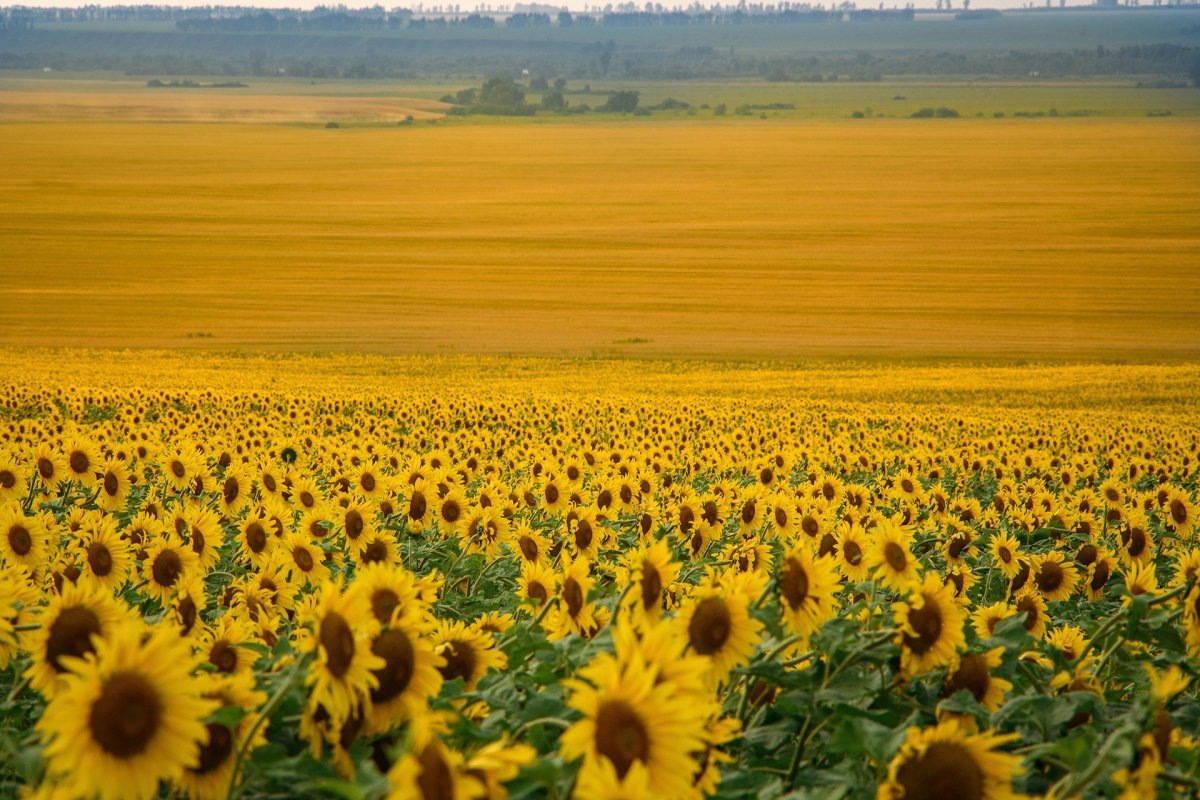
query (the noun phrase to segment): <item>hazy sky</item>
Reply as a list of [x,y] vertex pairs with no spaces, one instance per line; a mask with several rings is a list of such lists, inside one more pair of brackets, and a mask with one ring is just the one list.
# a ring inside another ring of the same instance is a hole
[[[341,3],[347,7],[356,8],[380,5],[386,8],[415,8],[421,1],[427,9],[439,5],[455,5],[451,0],[414,0],[410,2],[360,0]],[[97,3],[86,0],[23,0],[19,2],[0,0],[0,6],[20,5],[39,7],[78,7],[90,5],[121,5],[121,3]],[[241,3],[229,2],[228,5],[242,5],[269,8],[310,8],[320,5],[338,5],[334,0],[326,2],[296,2],[292,0],[247,0]],[[1015,9],[1031,5],[1028,0],[972,0],[971,8]],[[537,2],[573,10],[581,10],[598,5],[602,8],[609,0],[570,0],[566,2],[548,2],[544,0],[524,0],[524,2]],[[480,0],[458,0],[458,5],[464,10],[472,10],[481,5]],[[523,0],[486,0],[493,7],[504,5],[512,6]],[[882,0],[885,8],[902,7],[909,0]],[[858,0],[859,8],[876,8],[880,0]],[[934,8],[936,0],[913,0],[918,8]],[[1067,0],[1067,5],[1074,6],[1092,5],[1094,0]],[[189,6],[210,5],[200,0],[193,2],[171,3],[167,5]],[[692,0],[685,2],[663,2],[664,7],[687,6]],[[126,5],[135,5],[148,0],[130,0]],[[1032,4],[1041,7],[1045,5],[1045,0],[1040,0]],[[954,0],[954,7],[960,7],[963,0]],[[826,6],[837,5],[829,0],[823,0]],[[640,7],[645,0],[635,0]],[[1059,0],[1053,0],[1053,4],[1057,7]],[[700,1],[707,6],[706,0]]]

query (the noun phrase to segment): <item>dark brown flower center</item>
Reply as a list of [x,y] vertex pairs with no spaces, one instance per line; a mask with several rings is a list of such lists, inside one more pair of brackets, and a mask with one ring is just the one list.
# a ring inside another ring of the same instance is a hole
[[415,663],[415,651],[411,641],[404,631],[397,629],[389,629],[378,635],[372,645],[372,652],[386,661],[384,667],[373,672],[379,683],[378,688],[371,690],[370,695],[372,702],[380,703],[389,701],[403,693],[408,686],[413,675]]
[[685,505],[680,507],[678,516],[679,520],[679,527],[681,534],[688,535],[691,531],[694,525],[695,511],[689,506]]
[[408,514],[409,518],[413,520],[419,520],[425,517],[427,509],[427,500],[423,494],[418,491],[414,491],[410,499]]
[[702,600],[697,604],[688,626],[689,642],[692,648],[701,655],[711,655],[720,651],[726,643],[732,630],[732,619],[728,606],[724,600],[718,597],[710,597]]
[[943,628],[943,619],[935,598],[924,596],[925,603],[921,608],[909,611],[908,618],[908,624],[916,635],[904,634],[904,645],[915,654],[921,655],[933,648],[940,638]]
[[955,742],[935,742],[922,754],[911,757],[898,768],[896,780],[903,788],[904,800],[945,800],[950,797],[959,800],[982,800],[984,796],[984,774],[968,750]]
[[191,771],[198,775],[205,775],[219,768],[229,758],[233,750],[233,737],[229,728],[219,723],[209,723],[206,727],[208,735],[208,741],[200,747],[199,764]]
[[986,658],[977,654],[969,654],[962,658],[957,669],[950,675],[946,685],[946,696],[961,690],[969,691],[977,702],[982,702],[986,695],[989,684],[989,675]]
[[443,503],[441,510],[441,517],[448,523],[454,523],[461,517],[461,509],[456,500],[448,500]]
[[51,667],[58,673],[63,673],[67,670],[60,662],[60,657],[67,656],[81,657],[95,650],[90,638],[101,633],[100,621],[95,612],[84,606],[70,606],[61,610],[50,626],[46,646],[46,658]]
[[381,623],[386,624],[390,623],[394,611],[399,605],[399,596],[389,588],[381,588],[372,593],[371,599],[372,611],[377,620]]
[[156,584],[166,587],[173,586],[178,579],[182,571],[182,562],[180,556],[172,549],[165,549],[156,556],[151,568],[152,577]]
[[591,524],[585,519],[580,519],[577,523],[574,535],[575,542],[578,549],[585,550],[591,545],[593,538],[593,530]]
[[69,457],[69,464],[72,471],[77,475],[81,475],[87,472],[90,466],[90,460],[86,453],[76,450],[71,453]]
[[661,576],[654,564],[644,560],[642,568],[641,590],[643,609],[648,611],[660,605],[663,585]]
[[238,665],[238,655],[235,647],[225,640],[218,640],[212,647],[209,653],[209,661],[222,673],[229,674],[234,673]]
[[87,559],[89,566],[94,574],[98,577],[104,577],[111,573],[113,566],[113,561],[111,553],[106,545],[99,541],[95,541],[88,545],[87,554]]
[[37,468],[39,474],[43,480],[49,481],[54,477],[55,471],[54,462],[50,459],[43,457],[38,459]]
[[355,509],[350,509],[345,513],[344,518],[345,529],[347,537],[351,539],[357,539],[363,532],[365,525],[364,519],[359,511]]
[[450,681],[460,678],[469,683],[476,672],[477,656],[472,646],[468,643],[456,640],[448,643],[442,654],[446,662],[439,670],[446,681]]
[[336,678],[340,679],[347,673],[352,663],[355,652],[355,643],[352,629],[344,618],[336,612],[328,612],[322,620],[319,627],[318,641],[326,654],[328,671]]
[[31,535],[27,528],[17,522],[10,527],[7,536],[10,547],[17,556],[25,556],[31,551],[33,543]]
[[154,686],[140,673],[133,671],[118,671],[106,680],[90,712],[89,727],[93,739],[106,752],[119,759],[127,759],[143,753],[159,729],[163,710],[160,697]]
[[306,573],[311,571],[314,566],[314,560],[308,548],[302,546],[294,548],[293,555],[294,561],[300,570]]
[[883,552],[886,563],[896,572],[904,572],[908,565],[908,552],[898,544],[894,542],[888,542],[884,545]]
[[1027,617],[1024,623],[1025,630],[1032,630],[1038,625],[1040,618],[1040,608],[1037,604],[1031,597],[1026,596],[1018,600],[1016,606],[1018,613],[1026,613]]
[[103,489],[105,493],[111,497],[115,497],[118,493],[119,489],[119,478],[111,471],[107,471],[104,476],[103,481]]
[[644,723],[634,708],[622,700],[607,700],[597,710],[595,721],[595,744],[597,752],[610,760],[619,778],[624,778],[635,761],[648,762],[650,755],[650,738]]
[[430,744],[425,747],[418,758],[420,766],[420,773],[417,777],[417,784],[422,800],[455,800],[456,793],[453,775],[450,768],[438,752],[434,745]]
[[796,558],[787,558],[779,578],[779,590],[792,610],[799,609],[808,596],[809,580],[803,565]]
[[570,617],[575,618],[583,608],[585,600],[581,586],[576,579],[572,577],[568,577],[563,584],[562,591],[563,599],[566,604],[568,613]]
[[240,486],[237,479],[231,476],[225,479],[222,490],[223,497],[226,504],[231,504],[235,502],[240,495]]
[[1050,593],[1059,589],[1063,584],[1065,577],[1064,572],[1060,565],[1053,561],[1046,561],[1041,564],[1035,578],[1035,582],[1039,590],[1043,593]]
[[1187,522],[1188,515],[1188,510],[1185,504],[1180,499],[1173,499],[1170,503],[1170,514],[1175,525],[1181,525]]

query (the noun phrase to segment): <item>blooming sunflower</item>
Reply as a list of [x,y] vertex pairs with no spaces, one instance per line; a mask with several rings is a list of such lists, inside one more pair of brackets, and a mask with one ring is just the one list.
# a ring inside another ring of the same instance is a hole
[[503,669],[507,664],[507,658],[503,651],[496,648],[493,636],[463,622],[442,620],[431,638],[434,649],[444,661],[439,670],[446,681],[462,678],[465,692],[473,690],[477,682],[492,669]]
[[670,548],[665,540],[644,541],[626,553],[623,566],[617,575],[623,584],[632,584],[628,605],[637,620],[656,622],[662,615],[665,588],[675,581],[679,571],[679,565],[672,560]]
[[485,788],[478,778],[468,773],[465,766],[465,758],[461,753],[448,747],[430,732],[420,732],[411,736],[409,745],[388,771],[388,779],[391,789],[388,800],[474,800],[485,796]]
[[381,733],[390,730],[426,708],[430,699],[439,695],[444,679],[441,670],[447,663],[444,657],[435,652],[432,642],[422,635],[427,626],[404,617],[393,617],[391,623],[375,636],[371,643],[371,651],[385,663],[373,672],[377,685],[369,691],[371,711],[368,720],[368,732]]
[[80,541],[83,554],[81,564],[83,571],[81,580],[88,584],[97,586],[111,595],[124,586],[132,569],[134,561],[129,542],[121,538],[117,532],[115,519],[106,516],[94,520]]
[[1013,609],[1015,614],[1023,613],[1027,615],[1023,627],[1036,639],[1041,639],[1045,633],[1047,621],[1047,606],[1043,596],[1031,587],[1026,587],[1015,595]]
[[129,469],[125,463],[117,459],[109,457],[105,462],[98,483],[98,490],[96,494],[96,502],[99,507],[107,511],[114,511],[123,510],[128,499],[131,486]]
[[899,602],[894,605],[894,616],[898,630],[896,640],[901,649],[901,668],[910,676],[953,662],[958,652],[966,645],[963,627],[965,612],[954,600],[952,587],[944,583],[938,575],[930,574],[920,583],[911,586],[908,602]]
[[568,759],[583,757],[580,780],[592,780],[589,774],[610,765],[619,781],[625,781],[635,764],[645,769],[647,786],[660,797],[683,798],[693,794],[691,781],[698,768],[690,753],[703,749],[702,724],[688,696],[677,694],[673,683],[655,683],[656,670],[650,668],[636,655],[620,662],[609,656],[599,657],[578,672],[579,677],[563,682],[570,693],[568,704],[584,716],[563,733],[560,743],[561,753]]
[[466,521],[468,507],[468,503],[464,493],[459,487],[453,487],[439,500],[434,517],[437,523],[439,532],[447,538],[457,533]]
[[119,625],[130,618],[130,612],[123,604],[112,599],[111,595],[96,588],[64,582],[60,595],[51,597],[50,601],[37,612],[38,628],[29,634],[27,643],[32,662],[25,673],[32,687],[49,697],[57,692],[67,671],[66,657],[81,657],[94,652],[98,643],[108,638]]
[[268,522],[263,516],[256,512],[252,512],[243,520],[236,538],[238,545],[237,553],[239,560],[247,562],[254,566],[258,566],[274,547],[277,541],[268,529]]
[[594,580],[589,576],[590,566],[584,558],[575,559],[566,555],[560,576],[558,606],[544,621],[548,637],[553,640],[562,639],[574,633],[586,637],[597,625],[594,605],[587,600]]
[[711,580],[705,580],[681,606],[676,623],[686,635],[689,648],[692,652],[709,659],[712,669],[710,676],[716,682],[724,680],[733,668],[747,664],[761,635],[762,624],[749,613],[749,600],[737,587],[718,585]]
[[553,595],[558,591],[556,577],[554,573],[549,567],[536,562],[522,561],[520,575],[517,580],[518,584],[518,595],[522,602],[530,602],[536,607],[540,607]]
[[35,574],[45,563],[47,556],[48,535],[44,524],[37,516],[26,517],[19,504],[13,503],[5,506],[0,506],[0,561],[21,568],[28,574]]
[[1011,787],[1013,777],[1020,773],[1020,758],[1001,752],[997,748],[1017,738],[1016,734],[999,735],[989,732],[967,734],[956,720],[950,719],[930,729],[909,728],[905,741],[889,765],[887,779],[879,786],[877,800],[944,800],[952,797],[973,800],[1008,800],[1015,797]]
[[867,579],[868,569],[865,559],[865,553],[868,546],[868,538],[862,526],[857,522],[848,522],[843,524],[837,534],[837,541],[835,549],[835,562],[844,579],[852,583],[858,583]]
[[1059,601],[1067,599],[1074,591],[1079,581],[1079,577],[1076,565],[1056,549],[1047,553],[1030,557],[1031,582],[1047,601]]
[[871,570],[875,578],[881,582],[884,587],[898,591],[904,591],[910,584],[919,580],[919,562],[911,553],[912,533],[891,518],[879,518],[871,530],[872,540],[867,550],[865,559],[867,568]]
[[1165,513],[1165,523],[1167,527],[1174,531],[1181,540],[1188,540],[1192,538],[1196,530],[1198,513],[1195,505],[1186,492],[1180,489],[1172,489],[1163,503],[1163,509]]
[[1020,568],[1019,557],[1020,553],[1018,540],[1009,533],[997,532],[990,540],[988,548],[993,557],[995,566],[1005,578],[1010,580],[1016,575]]
[[309,651],[317,653],[306,676],[306,685],[310,687],[309,708],[320,706],[325,709],[334,727],[338,727],[367,701],[369,690],[378,688],[378,681],[372,672],[385,667],[385,661],[370,651],[370,643],[380,626],[370,610],[370,604],[365,595],[354,586],[344,592],[335,583],[326,583],[311,619],[313,632],[307,644]]
[[289,574],[301,587],[306,586],[319,587],[329,579],[330,572],[325,562],[325,552],[313,542],[306,534],[299,532],[289,532],[282,543],[281,551],[287,554],[289,559]]
[[948,697],[959,691],[968,691],[980,705],[993,713],[1003,705],[1006,695],[1012,688],[1012,683],[993,674],[1001,665],[1005,648],[1001,646],[990,650],[985,653],[967,653],[957,660],[947,674],[944,685],[944,696]]
[[792,633],[810,636],[837,613],[835,594],[839,584],[833,557],[815,557],[808,542],[801,541],[792,547],[781,559],[776,577],[783,620]]
[[146,558],[140,562],[146,591],[153,597],[164,603],[170,599],[181,577],[198,569],[199,560],[195,553],[187,546],[178,544],[166,537],[160,537],[148,543],[145,548]]
[[97,449],[93,443],[82,437],[76,436],[69,439],[64,445],[64,477],[78,482],[83,486],[89,489],[96,484],[97,474],[101,464]]
[[37,475],[47,490],[53,492],[63,480],[67,479],[67,473],[62,454],[48,444],[43,443],[34,451],[33,460]]
[[136,800],[155,797],[161,780],[178,780],[186,768],[199,764],[200,746],[209,738],[203,720],[217,704],[200,696],[200,683],[189,675],[194,665],[188,644],[171,628],[147,629],[136,622],[121,624],[105,639],[98,640],[93,659],[65,658],[67,669],[62,689],[51,698],[37,727],[46,743],[43,751],[48,773],[76,796],[98,797],[102,800]]
[[[203,740],[196,763],[186,768],[175,782],[193,800],[222,800],[227,797],[238,753],[245,747],[248,754],[266,741],[267,719],[258,724],[259,716],[256,711],[267,699],[266,694],[255,690],[253,677],[245,673],[233,675],[206,675],[199,678],[202,698],[216,702],[219,709],[240,709],[243,713],[232,726],[218,721],[208,722],[205,726],[208,737]],[[253,741],[247,739],[253,731]]]

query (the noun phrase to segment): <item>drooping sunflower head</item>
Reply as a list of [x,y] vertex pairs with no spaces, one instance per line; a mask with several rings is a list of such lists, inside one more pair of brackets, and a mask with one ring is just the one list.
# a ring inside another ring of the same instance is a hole
[[942,800],[951,797],[967,800],[999,800],[1012,797],[1012,780],[1019,772],[1020,758],[998,751],[999,747],[1015,738],[1014,734],[1001,736],[989,732],[966,734],[956,720],[948,720],[932,728],[910,728],[905,741],[889,765],[887,779],[879,788],[878,797],[882,800]]
[[901,665],[906,674],[911,676],[951,662],[965,645],[963,626],[966,615],[954,600],[953,589],[934,573],[926,576],[923,582],[912,586],[907,601],[894,604],[894,615],[898,629],[897,642],[901,648]]

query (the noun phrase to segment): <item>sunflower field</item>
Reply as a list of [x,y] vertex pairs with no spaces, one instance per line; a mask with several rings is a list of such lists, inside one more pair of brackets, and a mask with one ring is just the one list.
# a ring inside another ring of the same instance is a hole
[[725,798],[1171,798],[1200,794],[1200,501],[1200,372],[1194,366],[823,366],[336,356],[239,356],[7,350],[0,359],[0,796],[48,798],[579,798],[585,800]]

